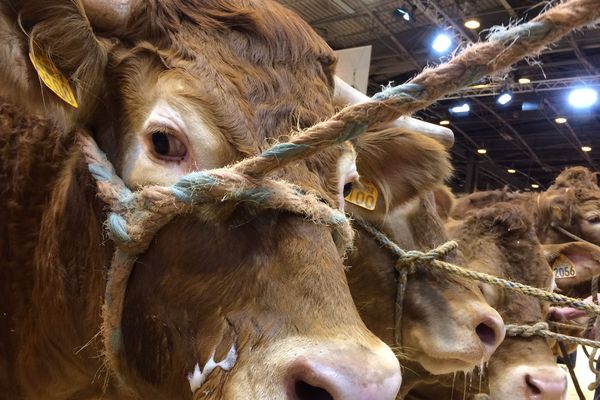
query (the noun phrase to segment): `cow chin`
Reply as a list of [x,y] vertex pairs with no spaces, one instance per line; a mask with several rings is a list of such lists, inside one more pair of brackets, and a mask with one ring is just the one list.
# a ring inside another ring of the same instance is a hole
[[476,366],[480,366],[484,364],[484,359],[482,358],[476,363],[459,359],[447,358],[437,358],[426,355],[421,355],[417,360],[425,370],[434,375],[441,375],[459,372],[463,372],[467,373],[472,371]]

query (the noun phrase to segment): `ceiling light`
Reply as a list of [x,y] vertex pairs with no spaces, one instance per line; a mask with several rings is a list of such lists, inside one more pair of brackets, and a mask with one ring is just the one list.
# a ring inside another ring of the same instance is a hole
[[544,106],[544,104],[540,101],[524,101],[521,107],[522,111],[530,111],[543,110]]
[[505,79],[502,86],[499,97],[497,99],[497,103],[501,105],[505,105],[511,102],[513,98],[512,92],[511,92],[508,80],[506,79]]
[[441,33],[440,32],[435,38],[432,43],[432,47],[436,52],[440,53],[444,53],[448,51],[452,44],[452,40],[451,39],[447,34]]
[[483,148],[479,148],[478,150],[477,148],[477,153],[482,155],[487,154],[487,149]]
[[571,105],[576,108],[586,108],[590,107],[596,103],[598,99],[598,94],[596,90],[591,88],[579,88],[571,91],[568,97],[568,100]]
[[470,29],[474,30],[479,28],[481,24],[480,23],[477,19],[470,19],[466,21],[465,20],[464,26]]
[[591,152],[592,150],[593,149],[589,146],[582,146],[581,149],[583,152]]
[[510,174],[515,174],[516,172],[516,170],[512,168],[508,168],[510,169],[507,169],[507,172]]
[[441,125],[450,125],[450,121],[448,120],[442,120],[438,123]]
[[401,8],[398,8],[394,10],[394,12],[395,14],[405,20],[405,21],[409,22],[413,19],[412,18],[411,14],[407,11]]
[[558,124],[563,124],[567,123],[567,118],[561,117],[557,117],[556,119],[555,117],[555,122]]
[[500,95],[497,100],[497,103],[501,105],[505,105],[512,101],[512,95],[510,91],[502,91]]
[[538,184],[534,183],[530,185],[532,186],[531,187],[534,189],[538,189],[540,186]]
[[468,103],[464,103],[462,104],[456,105],[449,109],[450,112],[454,114],[468,114],[470,111],[470,107]]
[[531,82],[532,81],[528,78],[519,78],[518,83],[521,84],[530,84]]

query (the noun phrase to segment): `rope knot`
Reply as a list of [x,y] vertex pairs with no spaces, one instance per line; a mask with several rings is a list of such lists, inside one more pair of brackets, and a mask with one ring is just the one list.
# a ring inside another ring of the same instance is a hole
[[538,322],[531,326],[525,325],[507,325],[506,330],[506,334],[509,336],[519,336],[523,337],[542,336],[546,336],[541,334],[549,331],[549,326],[547,322]]
[[400,271],[400,269],[408,269],[407,273],[414,273],[417,264],[431,262],[435,260],[441,260],[446,257],[451,252],[455,250],[458,246],[457,242],[453,241],[449,241],[427,252],[415,250],[403,251],[402,254],[398,255],[398,259],[395,267]]

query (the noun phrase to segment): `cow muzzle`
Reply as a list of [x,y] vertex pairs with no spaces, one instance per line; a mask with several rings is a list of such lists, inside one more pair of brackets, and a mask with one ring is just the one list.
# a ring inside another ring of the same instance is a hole
[[308,341],[304,339],[285,339],[283,343],[278,343],[265,353],[259,351],[252,355],[248,361],[251,371],[232,377],[231,384],[244,399],[261,398],[284,400],[395,400],[401,384],[401,377],[399,363],[392,350],[380,341],[374,346],[349,341]]
[[490,381],[491,398],[501,400],[516,399],[516,398],[528,400],[565,400],[567,389],[567,376],[565,371],[557,365],[546,366],[526,365],[520,365],[503,373],[501,379],[503,383],[496,383]]

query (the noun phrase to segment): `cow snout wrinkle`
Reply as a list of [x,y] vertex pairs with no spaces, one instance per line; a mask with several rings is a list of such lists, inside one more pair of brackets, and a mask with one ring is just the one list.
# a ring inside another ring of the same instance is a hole
[[[314,356],[304,355],[293,361],[289,368],[287,387],[287,399],[292,400],[394,400],[401,384],[401,377],[396,358],[390,350],[388,354],[380,354],[377,358],[365,356],[364,354],[338,354],[325,352]],[[383,361],[383,365],[376,362]]]

